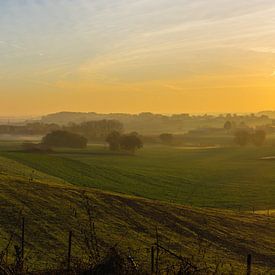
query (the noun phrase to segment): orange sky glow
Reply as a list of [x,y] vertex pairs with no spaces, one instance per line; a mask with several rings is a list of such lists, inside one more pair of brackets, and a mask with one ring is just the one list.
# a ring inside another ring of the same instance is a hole
[[17,115],[38,115],[61,111],[127,112],[132,113],[147,111],[161,113],[248,112],[275,109],[275,2],[268,0],[235,1],[229,0],[206,0],[191,1],[183,0],[167,1],[134,0],[56,1],[23,1],[16,0],[0,2],[0,116]]

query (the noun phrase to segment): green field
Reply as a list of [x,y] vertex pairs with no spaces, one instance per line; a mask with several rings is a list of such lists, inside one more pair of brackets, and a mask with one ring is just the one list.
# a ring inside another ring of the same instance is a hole
[[135,155],[119,154],[110,153],[104,146],[91,146],[85,150],[59,150],[51,154],[33,154],[12,150],[12,145],[2,144],[2,155],[49,175],[56,177],[72,184],[138,196],[146,198],[196,206],[250,210],[254,207],[256,211],[269,208],[275,208],[275,161],[260,160],[263,157],[275,155],[275,147],[270,146],[259,148],[254,147],[240,148],[236,147],[228,148],[180,148],[160,146],[147,146]]
[[[91,146],[85,150],[76,150],[60,149],[50,154],[31,154],[20,151],[20,144],[15,142],[2,142],[0,158],[0,252],[7,244],[10,237],[14,234],[13,245],[20,243],[20,226],[19,213],[23,211],[26,221],[26,250],[32,268],[41,268],[45,266],[58,264],[57,259],[61,260],[66,257],[67,237],[69,229],[74,231],[73,255],[83,255],[81,226],[85,225],[85,212],[82,198],[83,190],[90,197],[94,206],[94,217],[101,249],[105,251],[110,245],[118,245],[122,251],[128,251],[129,246],[136,251],[135,258],[149,269],[150,247],[155,240],[155,227],[159,229],[161,244],[182,255],[190,257],[198,263],[202,260],[213,267],[218,261],[223,263],[219,272],[228,272],[234,268],[236,274],[244,273],[247,253],[253,253],[253,270],[267,274],[274,270],[274,215],[267,216],[265,212],[260,214],[227,210],[221,208],[237,208],[241,205],[243,211],[252,205],[257,209],[266,209],[267,205],[274,208],[274,184],[273,179],[275,162],[259,160],[261,157],[272,156],[275,149],[270,147],[256,148],[210,148],[206,149],[161,147],[147,146],[135,155],[109,153],[108,149],[102,146]],[[208,209],[187,206],[182,204],[213,207]],[[202,245],[207,249],[203,259],[200,250]],[[77,219],[73,213],[73,208],[78,212]],[[180,204],[166,203],[172,201]]]
[[[196,208],[150,200],[87,188],[72,185],[12,160],[0,156],[0,251],[5,248],[11,236],[13,236],[13,246],[20,242],[20,217],[19,213],[23,210],[26,222],[25,246],[28,257],[27,261],[30,268],[42,268],[57,264],[66,257],[67,237],[69,229],[74,231],[73,256],[83,256],[81,227],[86,225],[85,218],[85,212],[81,195],[84,190],[91,200],[94,207],[93,213],[101,249],[105,252],[109,245],[118,245],[120,250],[127,251],[129,247],[139,252],[135,255],[135,259],[149,269],[150,265],[150,246],[155,240],[155,228],[158,227],[161,244],[184,256],[193,258],[196,263],[205,262],[210,265],[214,265],[219,261],[223,263],[219,271],[229,272],[233,267],[235,271],[245,273],[245,258],[248,253],[253,253],[253,270],[268,274],[274,267],[274,218],[250,213],[225,210]],[[35,179],[29,182],[29,176],[35,173]],[[73,209],[77,210],[77,218],[73,213]],[[198,252],[203,248],[207,252]],[[162,255],[162,260],[168,255]]]

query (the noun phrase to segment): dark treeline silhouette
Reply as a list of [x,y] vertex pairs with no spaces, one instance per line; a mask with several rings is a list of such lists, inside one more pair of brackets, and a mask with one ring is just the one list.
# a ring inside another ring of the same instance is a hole
[[246,114],[242,115],[238,114],[229,114],[211,115],[207,114],[199,115],[194,115],[186,113],[169,115],[155,114],[148,112],[137,114],[116,113],[104,114],[100,114],[92,112],[88,113],[60,112],[60,113],[52,114],[42,117],[41,122],[46,123],[53,123],[61,125],[66,125],[71,122],[79,124],[86,121],[103,120],[103,119],[110,120],[119,120],[124,126],[124,130],[128,132],[137,131],[141,134],[144,135],[152,134],[159,135],[163,133],[173,133],[173,134],[185,132],[199,128],[213,128],[222,127],[228,121],[237,127],[243,122],[250,127],[254,127],[258,125],[263,125],[272,124],[272,119],[265,115],[261,114]]
[[109,145],[110,150],[117,151],[122,149],[123,150],[135,153],[136,150],[142,148],[143,146],[142,137],[140,137],[138,133],[134,132],[133,132],[129,134],[121,134],[117,131],[113,131],[107,136],[106,141]]
[[245,146],[251,143],[256,146],[261,146],[265,143],[266,137],[266,133],[265,131],[260,129],[256,130],[251,129],[247,128],[249,129],[239,129],[235,131],[235,136],[234,140],[237,145],[241,146]]
[[41,122],[37,122],[33,123],[28,123],[25,125],[0,125],[0,134],[20,135],[44,135],[51,132],[57,130],[61,130],[59,129],[63,128],[58,125],[53,123],[49,124],[39,123]]
[[89,140],[105,140],[109,133],[114,131],[123,132],[123,124],[116,120],[99,120],[97,121],[89,121],[78,124],[74,123],[70,123],[64,126],[52,123],[51,124],[39,123],[38,122],[34,123],[29,123],[25,125],[0,125],[0,134],[21,135],[46,135],[52,132],[57,131],[64,131],[73,133],[78,134],[83,136]]
[[59,147],[79,148],[83,148],[87,147],[87,144],[88,140],[84,137],[80,135],[61,130],[57,130],[59,131],[54,131],[46,135],[42,140],[42,145],[48,146]]

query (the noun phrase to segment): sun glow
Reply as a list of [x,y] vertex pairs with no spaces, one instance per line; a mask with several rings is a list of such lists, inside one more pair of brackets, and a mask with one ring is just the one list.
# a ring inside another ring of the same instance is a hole
[[166,113],[181,112],[257,111],[263,109],[274,109],[275,95],[275,49],[275,31],[274,27],[275,9],[274,1],[241,1],[215,0],[196,3],[185,1],[146,1],[76,1],[67,2],[36,1],[28,1],[23,5],[20,1],[0,3],[0,99],[1,105],[0,114],[38,114],[63,110],[109,112],[134,112],[149,111]]

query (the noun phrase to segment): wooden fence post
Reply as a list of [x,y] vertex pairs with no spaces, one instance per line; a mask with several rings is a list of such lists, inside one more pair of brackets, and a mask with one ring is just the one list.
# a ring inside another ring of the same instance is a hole
[[158,229],[156,226],[156,274],[158,275],[159,273],[159,238]]
[[252,258],[251,254],[248,254],[247,259],[247,275],[251,275],[252,267]]

